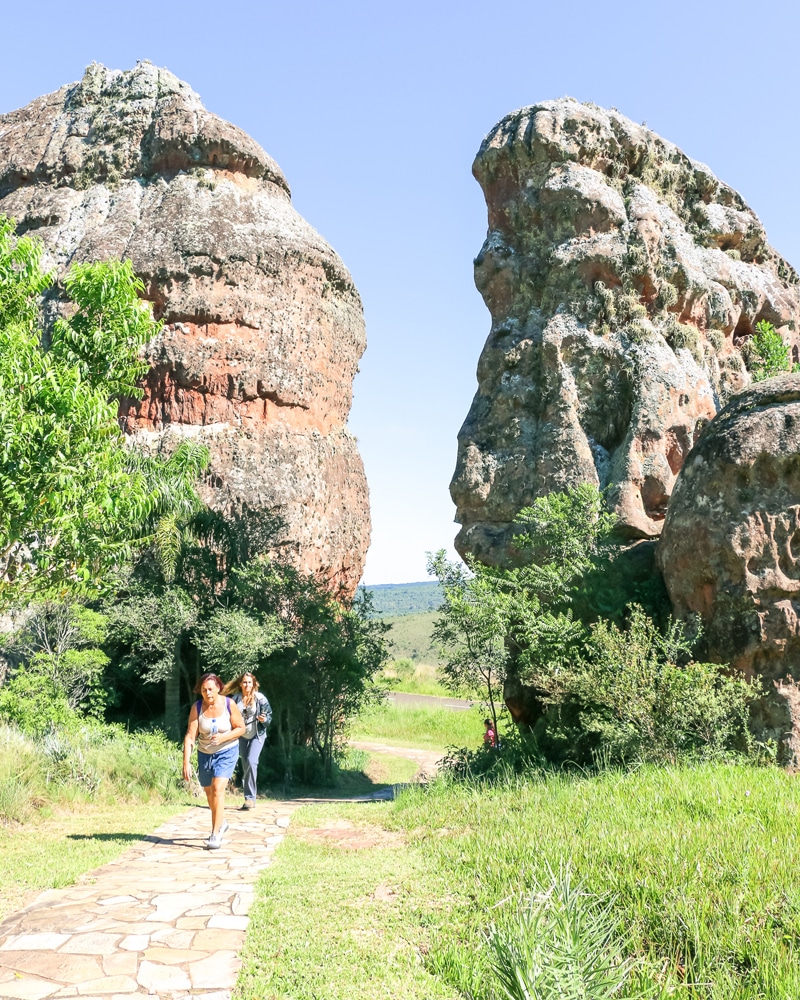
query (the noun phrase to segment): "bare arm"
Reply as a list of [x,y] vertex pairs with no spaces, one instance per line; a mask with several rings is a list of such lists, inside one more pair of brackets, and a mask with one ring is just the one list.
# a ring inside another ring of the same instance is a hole
[[197,736],[199,724],[198,719],[197,705],[195,703],[191,709],[186,733],[184,739],[183,778],[187,781],[191,781],[191,755]]

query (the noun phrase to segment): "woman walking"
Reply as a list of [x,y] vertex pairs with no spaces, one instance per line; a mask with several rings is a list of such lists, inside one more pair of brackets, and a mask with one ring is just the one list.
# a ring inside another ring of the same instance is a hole
[[256,805],[258,760],[266,738],[267,728],[271,720],[272,712],[268,699],[259,690],[259,683],[252,673],[246,672],[225,687],[223,694],[234,694],[234,702],[241,712],[247,730],[239,741],[239,753],[243,767],[243,788],[245,801],[240,809],[247,810],[251,809]]
[[191,708],[184,744],[183,778],[187,781],[191,780],[191,752],[196,741],[198,749],[198,779],[205,792],[211,812],[212,830],[207,842],[207,849],[219,849],[229,824],[224,819],[224,803],[226,786],[234,771],[238,755],[238,739],[245,733],[245,726],[238,706],[222,694],[223,682],[215,673],[204,673],[194,689],[202,697]]

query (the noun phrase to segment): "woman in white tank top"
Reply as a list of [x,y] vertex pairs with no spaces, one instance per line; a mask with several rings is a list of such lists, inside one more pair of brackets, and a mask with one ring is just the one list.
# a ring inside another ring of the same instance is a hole
[[207,797],[212,819],[212,831],[207,843],[208,849],[219,849],[228,826],[224,818],[225,789],[236,765],[239,753],[239,737],[245,733],[245,727],[240,710],[230,699],[222,695],[223,682],[215,673],[205,673],[194,689],[202,698],[192,706],[184,743],[183,777],[187,781],[191,781],[191,755],[194,744],[198,746],[198,777]]

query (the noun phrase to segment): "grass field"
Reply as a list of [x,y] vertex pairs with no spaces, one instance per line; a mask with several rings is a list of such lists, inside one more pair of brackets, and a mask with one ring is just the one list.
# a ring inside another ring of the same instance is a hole
[[364,588],[372,595],[374,612],[377,617],[406,615],[435,610],[442,602],[443,598],[441,588],[437,581],[416,582],[418,583],[376,585]]
[[[27,811],[25,821],[0,823],[0,918],[25,906],[42,890],[71,885],[82,875],[120,855],[129,847],[196,800],[186,794],[166,804],[141,800],[125,802],[106,794],[94,803],[82,794],[76,794],[73,800],[47,804]],[[341,796],[367,795],[379,788],[410,782],[417,770],[417,763],[400,756],[351,751],[344,760],[340,787],[333,792]]]
[[436,666],[404,658],[391,661],[384,668],[376,680],[379,685],[390,690],[407,693],[429,695],[443,697],[452,695],[439,681],[438,671]]
[[436,667],[440,662],[439,656],[431,641],[431,633],[434,622],[438,616],[436,611],[427,612],[391,617],[384,617],[384,621],[392,626],[388,636],[391,648],[390,654],[393,659],[407,658]]
[[436,707],[386,703],[367,710],[352,723],[349,734],[354,739],[379,741],[400,746],[418,747],[443,752],[447,746],[459,746],[480,747],[483,736],[482,713],[478,708],[460,711]]
[[513,927],[518,909],[536,885],[568,866],[586,894],[598,894],[609,902],[618,947],[634,963],[626,986],[616,995],[688,998],[695,1000],[794,1000],[800,995],[800,889],[796,877],[800,791],[795,779],[778,770],[718,765],[581,776],[541,776],[493,787],[435,785],[386,804],[313,806],[296,813],[287,839],[261,881],[235,1000],[278,999],[370,1000],[376,997],[497,999],[485,936],[490,925]]

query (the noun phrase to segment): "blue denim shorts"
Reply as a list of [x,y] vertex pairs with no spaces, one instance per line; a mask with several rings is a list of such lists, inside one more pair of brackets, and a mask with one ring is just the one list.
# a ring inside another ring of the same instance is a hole
[[211,786],[213,778],[230,778],[233,774],[239,755],[239,743],[237,739],[227,744],[220,750],[213,754],[206,754],[198,750],[198,776],[200,784],[203,788]]

